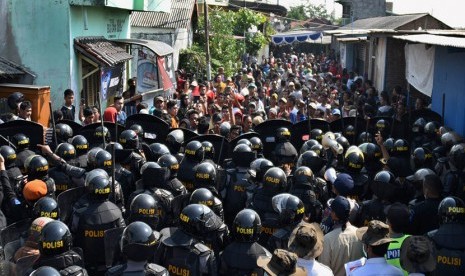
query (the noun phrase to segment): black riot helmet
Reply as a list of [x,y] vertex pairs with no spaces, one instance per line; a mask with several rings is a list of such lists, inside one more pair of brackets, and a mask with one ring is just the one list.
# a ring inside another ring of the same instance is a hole
[[97,141],[102,141],[102,138],[105,137],[105,142],[108,143],[110,142],[111,136],[110,138],[110,133],[107,127],[103,126],[97,126],[94,132],[94,137],[95,137]]
[[290,137],[291,137],[291,133],[288,128],[284,127],[281,127],[276,130],[276,136],[275,134],[276,140],[276,142],[284,142],[289,141]]
[[244,139],[240,139],[236,144],[236,146],[242,144],[244,144],[250,147],[252,147],[252,146],[251,142],[247,139],[243,138]]
[[160,169],[161,167],[158,163],[151,161],[147,162],[146,162],[141,166],[140,170],[140,174],[143,175],[145,170],[149,168],[156,169]]
[[7,99],[7,103],[10,109],[12,110],[16,110],[19,108],[19,104],[24,101],[25,101],[25,97],[23,93],[19,92],[13,92],[13,93],[9,95]]
[[233,222],[232,233],[231,232],[233,239],[237,242],[256,242],[259,238],[261,232],[262,226],[261,220],[259,215],[255,211],[251,209],[242,209],[236,216]]
[[263,185],[263,189],[262,187],[263,192],[270,194],[276,194],[281,192],[284,191],[287,185],[287,178],[285,172],[280,168],[276,167],[272,167],[265,172],[262,183]]
[[317,144],[313,146],[312,146],[310,150],[316,153],[320,156],[320,158],[324,159],[326,155],[326,153],[323,146],[321,144]]
[[462,171],[465,167],[465,148],[464,144],[457,144],[453,146],[452,147],[449,153],[449,160],[452,165],[456,167],[458,171]]
[[253,177],[255,181],[257,181],[261,182],[263,178],[264,173],[270,168],[273,167],[273,163],[269,160],[265,158],[259,158],[250,163],[250,167],[249,174]]
[[252,150],[256,152],[258,156],[258,154],[262,154],[263,152],[264,147],[262,142],[260,138],[258,137],[253,137],[248,141],[250,141]]
[[350,146],[350,142],[348,140],[345,136],[341,136],[337,138],[336,137],[336,142],[340,144],[344,150],[343,152],[346,152],[347,150]]
[[0,153],[4,159],[5,163],[5,165],[7,168],[11,166],[15,166],[16,164],[16,158],[17,158],[15,150],[10,146],[5,145],[0,147]]
[[141,221],[147,223],[152,229],[156,229],[160,220],[160,217],[164,217],[166,214],[161,205],[152,195],[143,193],[134,197],[130,205],[129,217],[129,221],[132,222],[137,221]]
[[66,143],[63,143],[59,144],[55,150],[55,154],[66,161],[69,161],[75,158],[76,156],[76,151],[73,145],[65,142]]
[[39,155],[30,155],[26,160],[24,164],[28,177],[29,180],[37,179],[41,179],[43,178],[47,175],[49,167],[48,161],[43,157]]
[[198,204],[190,204],[181,211],[179,218],[179,223],[180,229],[186,233],[195,237],[202,237],[210,230],[217,229],[222,223],[221,219],[208,207],[206,205]]
[[184,153],[186,158],[193,161],[200,163],[204,158],[204,150],[201,143],[199,141],[193,140],[195,141],[191,141],[186,145]]
[[431,151],[427,148],[422,147],[418,147],[413,151],[412,155],[412,159],[414,166],[415,169],[425,168],[423,167],[429,168],[432,166],[433,160],[433,155]]
[[202,204],[207,206],[212,209],[215,203],[215,197],[211,191],[205,188],[199,188],[195,190],[194,190],[191,195],[189,200],[189,204]]
[[382,119],[381,119],[377,121],[375,125],[376,130],[384,134],[385,133],[389,131],[389,124],[386,120]]
[[71,127],[69,125],[60,123],[58,124],[56,124],[55,128],[57,139],[62,142],[67,142],[72,136],[73,138],[73,131]]
[[99,152],[103,150],[104,149],[97,147],[95,147],[88,151],[87,156],[87,163],[88,169],[93,169],[97,167],[96,157],[98,153]]
[[182,130],[178,129],[169,132],[166,139],[166,144],[170,150],[171,152],[171,154],[175,154],[179,153],[180,150],[182,145],[184,142],[184,134]]
[[399,157],[409,157],[410,153],[410,148],[408,142],[404,139],[397,139],[394,143],[391,153],[392,156]]
[[450,196],[443,199],[440,203],[438,209],[438,214],[440,217],[441,224],[454,223],[465,223],[465,206],[464,202],[459,198],[454,196]]
[[168,147],[163,144],[159,143],[153,143],[149,145],[150,153],[148,156],[150,156],[149,161],[155,161],[155,162],[162,156],[166,154],[170,154]]
[[439,131],[440,124],[438,122],[433,121],[426,123],[426,125],[424,127],[424,133],[428,135],[430,137],[435,138]]
[[412,176],[408,176],[407,179],[408,180],[412,181],[412,182],[416,188],[418,188],[422,186],[424,180],[427,175],[435,174],[436,173],[432,170],[427,168],[420,168],[422,169],[418,169]]
[[30,276],[61,276],[60,272],[54,268],[49,266],[42,266],[38,268],[31,273]]
[[215,152],[215,151],[214,147],[212,143],[208,141],[204,141],[202,142],[201,142],[204,152],[204,159],[207,159],[214,160]]
[[352,141],[353,137],[356,135],[356,131],[354,126],[352,125],[346,125],[344,129],[342,134],[350,141]]
[[305,212],[305,208],[303,202],[296,196],[286,193],[275,195],[272,199],[272,204],[273,208],[279,215],[279,220],[282,225],[288,226],[300,223],[304,216]]
[[104,200],[108,199],[111,192],[111,185],[108,174],[104,170],[100,169],[94,169],[87,174],[85,180],[85,185],[87,188],[89,195],[96,199]]
[[426,121],[424,118],[419,118],[413,123],[412,128],[412,132],[416,134],[422,134],[424,133],[424,129],[427,122]]
[[383,144],[385,148],[386,148],[389,153],[391,153],[394,147],[395,140],[393,139],[395,138],[389,138],[385,140]]
[[15,145],[16,149],[18,152],[29,148],[30,142],[29,137],[22,133],[16,133],[12,138],[12,143]]
[[72,237],[70,232],[68,228],[64,223],[60,221],[55,220],[50,222],[49,222],[42,228],[41,233],[39,237],[39,250],[41,256],[53,256],[69,251],[72,245]]
[[448,132],[444,133],[441,137],[441,141],[442,145],[446,148],[446,151],[449,151],[452,147],[454,145],[460,142],[460,137],[455,133],[451,131]]
[[128,129],[122,132],[119,137],[119,142],[123,147],[125,149],[132,149],[132,150],[140,148],[139,147],[139,138],[137,134],[134,130]]
[[372,183],[371,188],[374,194],[381,200],[388,200],[392,198],[394,194],[395,188],[395,177],[391,172],[387,171],[379,171],[375,176]]
[[305,166],[310,168],[314,173],[318,173],[323,167],[325,165],[325,161],[315,152],[311,150],[309,150],[300,155],[300,157],[298,158],[296,166],[298,167]]
[[194,168],[195,172],[195,175],[194,184],[196,188],[204,187],[208,187],[215,186],[216,176],[216,169],[212,163],[208,162],[204,162],[199,164]]
[[372,140],[372,135],[368,132],[364,132],[360,133],[360,134],[358,138],[358,144],[367,143],[371,143],[373,139]]
[[359,144],[359,148],[362,152],[363,153],[365,166],[368,171],[375,171],[380,169],[381,167],[380,159],[382,158],[382,154],[381,150],[377,144],[372,143],[368,142],[369,143],[364,143],[360,145]]
[[251,160],[246,156],[250,156],[251,155],[249,154],[253,152],[251,148],[251,147],[245,144],[237,144],[233,150],[232,155],[232,160],[236,166],[245,167],[249,167],[251,162],[255,159],[254,158]]
[[144,131],[141,125],[137,124],[132,124],[134,125],[131,125],[129,129],[134,131],[140,139],[143,139],[144,137]]
[[113,152],[113,148],[115,148],[115,150],[122,150],[124,149],[122,145],[119,143],[115,142],[111,142],[107,144],[106,143],[105,150],[111,153]]
[[309,150],[314,146],[319,144],[319,142],[318,141],[314,139],[309,139],[311,140],[307,140],[302,146],[300,150],[300,154],[301,154]]
[[312,129],[310,132],[310,138],[313,139],[317,140],[319,144],[320,143],[321,144],[322,139],[323,135],[323,131],[320,129]]
[[105,150],[102,150],[98,152],[96,156],[96,168],[102,169],[106,171],[106,172],[110,174],[112,169],[113,162],[111,153]]
[[314,176],[312,171],[309,167],[303,166],[301,166],[297,168],[294,173],[294,183],[297,184],[306,184],[313,183],[314,179]]
[[123,252],[128,259],[133,261],[140,262],[146,261],[152,257],[155,250],[157,244],[157,240],[153,231],[151,227],[147,224],[140,221],[136,221],[129,224],[124,230],[121,238],[120,245],[121,252]]
[[172,177],[176,177],[178,172],[179,167],[179,163],[176,157],[170,154],[163,154],[158,160],[158,164],[163,168],[167,168],[170,170],[170,174]]
[[71,139],[71,143],[74,147],[76,151],[76,155],[79,156],[83,155],[87,153],[89,149],[89,144],[86,138],[82,135],[76,135]]
[[350,146],[345,155],[344,161],[344,165],[346,169],[349,173],[359,173],[363,167],[364,165],[364,156],[362,152],[359,148],[355,146]]
[[55,220],[59,219],[59,207],[56,200],[51,197],[46,196],[41,198],[34,204],[33,211],[33,218],[44,217],[50,218]]

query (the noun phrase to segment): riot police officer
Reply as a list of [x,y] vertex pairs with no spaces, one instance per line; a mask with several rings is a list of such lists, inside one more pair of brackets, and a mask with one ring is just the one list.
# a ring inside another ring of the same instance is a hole
[[465,174],[464,170],[465,166],[465,144],[460,143],[453,146],[450,150],[449,154],[449,158],[450,170],[446,174],[444,180],[443,196],[455,195],[465,201]]
[[144,222],[136,221],[128,225],[124,230],[121,238],[120,245],[121,252],[126,256],[127,260],[125,264],[120,265],[110,268],[105,275],[109,276],[118,275],[129,275],[138,274],[158,276],[168,276],[169,274],[167,270],[163,267],[153,263],[148,263],[147,261],[152,258],[157,244],[157,239],[154,234],[151,227]]
[[30,143],[29,137],[21,133],[16,133],[12,138],[12,142],[16,148],[17,159],[16,160],[18,168],[22,171],[23,174],[25,174],[25,170],[24,165],[25,162],[28,157],[35,154],[34,152],[29,149]]
[[187,190],[182,183],[177,177],[177,175],[179,168],[179,163],[175,156],[170,154],[165,154],[158,159],[158,164],[163,168],[168,168],[170,172],[169,181],[165,184],[167,184],[165,188],[165,189],[169,191],[175,196],[186,194],[188,193]]
[[4,197],[4,199],[1,204],[2,208],[5,212],[7,219],[10,223],[19,220],[21,217],[16,209],[21,208],[21,203],[20,198],[22,194],[22,189],[25,183],[25,178],[19,169],[16,165],[16,152],[12,147],[8,146],[0,146],[0,154],[3,158],[5,168],[2,173],[6,173],[6,177],[2,181],[2,186]]
[[[148,194],[140,194],[135,196],[130,204],[128,220],[131,223],[137,221],[141,221],[147,224],[154,230],[158,229],[159,222],[165,220],[166,213],[164,209],[158,201],[152,196]],[[160,237],[159,233],[155,231],[157,241]]]
[[29,275],[32,276],[61,276],[60,272],[54,268],[49,266],[42,266],[35,270]]
[[346,152],[344,160],[344,164],[345,172],[351,176],[354,182],[354,187],[348,197],[352,197],[357,200],[365,199],[368,191],[368,183],[369,179],[367,175],[361,171],[363,167],[365,162],[363,152],[359,148],[355,146],[351,146]]
[[309,151],[306,151],[300,155],[297,161],[296,166],[297,167],[305,166],[310,168],[316,177],[321,176],[324,174],[323,169],[325,165],[325,160],[319,156],[316,152],[312,150],[307,150]]
[[421,117],[420,117],[413,123],[412,128],[412,132],[413,136],[411,142],[412,148],[416,148],[428,142],[427,137],[425,134],[425,127],[427,123],[425,119]]
[[[71,188],[74,188],[81,184],[81,187],[83,183],[76,183],[79,179],[72,179],[66,172],[61,170],[63,167],[52,167],[48,172],[49,177],[53,178],[55,183],[56,191],[56,195]],[[74,160],[76,156],[76,152],[74,146],[68,143],[61,143],[56,147],[55,154],[67,162]]]
[[315,185],[315,180],[311,169],[305,166],[301,166],[296,169],[293,176],[292,181],[291,187],[289,193],[293,195],[298,197],[303,202],[306,212],[305,214],[309,221],[321,223],[323,206],[318,199],[320,194],[327,192],[328,191],[321,191],[317,185]]
[[192,192],[194,190],[195,172],[195,166],[199,164],[204,158],[204,150],[201,143],[198,141],[191,141],[186,145],[184,154],[186,154],[184,158],[181,162],[179,168],[178,175],[178,179],[181,181],[188,191]]
[[276,249],[288,249],[288,243],[292,230],[301,222],[304,217],[305,212],[305,208],[303,202],[297,197],[286,193],[276,195],[272,198],[272,202],[273,210],[279,214],[279,222],[280,228],[275,231],[268,241],[268,249],[273,251]]
[[433,169],[433,155],[431,151],[426,147],[419,147],[413,150],[412,156],[413,168],[415,171],[422,168],[426,168]]
[[166,154],[170,154],[170,152],[167,146],[163,144],[159,143],[153,143],[149,145],[150,152],[147,155],[147,161],[152,161],[156,162],[160,157]]
[[211,163],[211,164],[215,165],[214,156],[215,158],[215,149],[213,145],[210,141],[203,141],[201,143],[204,150],[204,162],[206,161]]
[[233,240],[223,251],[220,256],[220,267],[219,271],[220,275],[263,275],[263,270],[256,265],[257,259],[261,256],[271,257],[271,253],[257,242],[259,238],[262,226],[259,215],[254,211],[250,209],[244,209],[237,214],[233,222],[231,235]]
[[184,142],[184,134],[181,129],[176,129],[168,133],[166,140],[166,145],[169,149],[171,154],[176,157],[179,163],[183,160],[184,154],[182,154],[180,150],[181,150],[182,145]]
[[441,202],[438,209],[438,216],[440,216],[440,225],[438,229],[428,233],[428,235],[433,242],[437,252],[437,265],[435,270],[432,275],[465,275],[465,236],[462,234],[465,233],[465,205],[463,201],[456,197],[446,197]]
[[[110,181],[113,185],[112,173],[113,165],[113,160],[112,156],[108,151],[104,150],[100,150],[96,155],[95,160],[95,165],[97,169],[101,169],[105,171],[110,177]],[[113,202],[120,208],[121,208],[124,214],[125,201],[124,194],[129,195],[132,187],[128,186],[125,187],[126,191],[123,192],[122,186],[116,178],[116,172],[115,174],[114,189],[114,193],[111,194],[109,199]]]
[[195,173],[194,180],[194,189],[202,188],[206,188],[210,190],[215,196],[218,196],[219,194],[216,187],[216,182],[217,172],[215,167],[212,163],[208,162],[203,162],[199,164],[194,168]]
[[264,158],[263,151],[264,148],[263,143],[259,137],[253,137],[249,139],[250,143],[251,143],[251,147],[254,152],[256,152],[257,158]]
[[217,275],[217,263],[214,252],[199,239],[211,228],[218,225],[212,225],[214,222],[207,219],[217,216],[206,206],[197,204],[192,204],[185,207],[179,215],[179,228],[175,228],[170,235],[162,240],[155,254],[154,262],[167,268],[171,274],[196,276],[205,275]]
[[116,205],[108,200],[112,189],[109,177],[103,170],[96,169],[87,174],[85,183],[88,191],[87,201],[84,206],[79,206],[73,210],[72,223],[71,230],[74,234],[75,242],[77,246],[83,248],[84,254],[86,261],[86,267],[92,275],[102,274],[106,269],[104,255],[104,231],[112,228],[125,226],[121,211]]
[[[132,130],[128,129],[123,131],[119,137],[119,142],[125,150],[130,150],[131,152],[125,159],[120,162],[121,164],[125,164],[130,171],[135,173],[135,178],[139,177],[138,173],[142,165],[146,162],[146,158],[140,150],[139,143],[139,139],[136,132]],[[156,161],[157,159],[153,160]]]
[[70,138],[73,137],[73,131],[69,125],[61,123],[55,125],[55,131],[57,140],[55,144],[55,142],[53,138],[52,141],[50,145],[49,145],[53,152],[55,150],[59,144],[63,143],[67,143]]
[[268,169],[263,178],[261,188],[257,188],[248,207],[256,211],[262,220],[262,224],[263,226],[259,241],[260,244],[267,244],[269,239],[279,227],[279,215],[274,210],[272,204],[272,197],[285,191],[287,187],[287,178],[283,170],[274,166],[273,168]]
[[205,188],[198,188],[190,195],[189,204],[202,204],[207,206],[218,216],[224,221],[224,216],[223,205],[220,199],[213,194],[209,189]]
[[39,245],[40,257],[35,262],[33,266],[34,268],[38,268],[42,266],[50,266],[58,270],[62,270],[74,266],[80,266],[82,272],[86,273],[82,267],[84,267],[84,262],[81,255],[77,252],[80,250],[72,248],[72,236],[67,226],[63,222],[57,221],[50,221],[42,229],[39,238]]
[[88,140],[82,135],[76,135],[71,139],[71,143],[74,147],[76,151],[76,161],[75,161],[78,165],[76,166],[78,166],[85,169],[87,166],[87,153],[89,149],[90,149]]
[[39,155],[32,155],[27,158],[24,165],[27,173],[28,182],[37,179],[42,180],[46,183],[47,187],[47,193],[53,194],[56,188],[54,180],[48,176],[49,164],[47,160],[43,156]]
[[60,218],[59,207],[56,201],[56,200],[51,197],[46,196],[41,198],[34,204],[34,205],[32,213],[33,214],[32,218],[34,219],[40,217],[45,217],[57,220]]
[[111,136],[109,131],[107,127],[103,126],[99,126],[95,128],[94,133],[94,141],[90,148],[98,147],[104,149],[106,145],[107,143],[108,145],[111,141]]
[[276,134],[276,144],[275,148],[273,152],[273,158],[271,161],[276,165],[284,168],[284,165],[288,170],[292,170],[298,155],[296,150],[294,146],[290,143],[289,138],[290,140],[291,135],[290,131],[286,127],[282,127],[277,129]]
[[252,193],[251,189],[252,184],[248,181],[250,176],[249,175],[248,169],[251,163],[255,158],[255,154],[250,147],[244,144],[240,144],[235,147],[232,153],[232,163],[234,163],[234,167],[226,170],[227,175],[225,184],[221,192],[221,197],[222,195],[224,205],[226,222],[230,226],[233,219],[239,211],[246,207],[249,195],[247,195]]

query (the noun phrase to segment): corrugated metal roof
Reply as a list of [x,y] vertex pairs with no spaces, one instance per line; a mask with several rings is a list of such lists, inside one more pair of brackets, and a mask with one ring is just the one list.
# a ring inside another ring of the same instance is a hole
[[134,44],[144,46],[150,49],[154,52],[159,56],[165,56],[169,54],[173,53],[174,49],[169,45],[163,42],[153,40],[133,39],[116,39],[112,41],[119,42],[129,44]]
[[3,77],[14,77],[18,75],[22,75],[29,74],[33,76],[31,73],[26,70],[21,66],[2,57],[0,57],[0,76]]
[[435,45],[446,46],[461,48],[465,48],[465,38],[463,37],[456,37],[444,36],[428,34],[419,34],[417,35],[392,36],[394,37],[392,38],[400,39],[412,42],[419,43]]
[[417,14],[413,14],[392,16],[377,17],[362,19],[357,20],[340,28],[341,29],[395,29],[399,28],[404,25],[420,18],[429,15],[426,13],[421,13]]
[[94,60],[98,63],[112,66],[130,59],[132,59],[132,55],[126,52],[124,48],[120,47],[114,42],[106,39],[102,36],[91,36],[87,37],[78,37],[74,39],[74,45],[76,49],[86,56]]
[[194,8],[195,0],[172,0],[170,13],[152,12],[133,12],[131,15],[131,26],[138,27],[167,28],[168,29],[184,28],[188,28]]
[[339,38],[335,38],[340,42],[353,42],[366,41],[367,39],[367,37],[365,36],[363,37],[349,37]]

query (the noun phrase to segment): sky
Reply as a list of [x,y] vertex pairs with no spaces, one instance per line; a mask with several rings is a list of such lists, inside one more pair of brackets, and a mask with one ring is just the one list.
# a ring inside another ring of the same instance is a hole
[[[447,24],[453,27],[460,27],[465,28],[465,16],[462,14],[465,7],[465,0],[387,0],[387,2],[393,2],[393,12],[398,14],[417,13],[427,12]],[[326,4],[328,11],[331,12],[335,10],[336,17],[340,17],[342,13],[342,9],[340,4],[334,3],[334,0],[311,0],[311,4]],[[298,0],[268,0],[269,4],[275,1],[279,1],[279,4],[288,8],[291,6],[296,6],[302,3],[306,3],[306,1]]]

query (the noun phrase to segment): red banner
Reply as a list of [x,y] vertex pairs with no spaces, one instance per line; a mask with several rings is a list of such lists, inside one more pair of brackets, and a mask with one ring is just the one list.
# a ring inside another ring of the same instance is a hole
[[173,84],[166,70],[165,60],[164,57],[157,57],[157,63],[160,74],[162,79],[163,85],[163,90],[166,91],[172,88],[173,88]]

